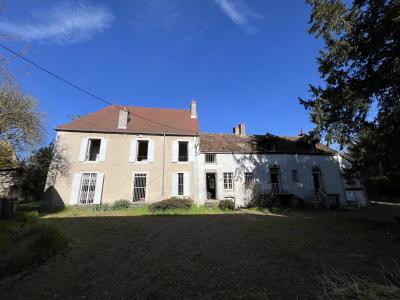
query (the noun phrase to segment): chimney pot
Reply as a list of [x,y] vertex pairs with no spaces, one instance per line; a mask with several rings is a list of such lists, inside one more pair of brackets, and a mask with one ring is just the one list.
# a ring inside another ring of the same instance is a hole
[[118,125],[118,129],[127,129],[127,125],[128,121],[129,112],[126,107],[122,107],[119,112]]
[[243,137],[247,135],[246,134],[245,123],[240,123],[239,126],[239,135]]
[[233,129],[233,134],[239,136],[240,134],[239,129],[239,125],[236,125]]
[[194,98],[191,103],[191,107],[190,111],[191,115],[191,118],[197,118],[197,104]]

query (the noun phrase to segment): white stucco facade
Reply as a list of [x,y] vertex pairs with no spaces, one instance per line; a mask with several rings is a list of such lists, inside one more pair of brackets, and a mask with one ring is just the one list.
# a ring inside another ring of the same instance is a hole
[[[246,206],[251,199],[252,195],[252,191],[245,188],[245,172],[253,173],[255,186],[267,193],[271,186],[270,171],[270,167],[278,167],[279,171],[279,184],[282,193],[292,194],[304,199],[311,197],[314,192],[313,168],[318,168],[320,171],[320,182],[327,194],[336,195],[340,206],[347,206],[344,182],[341,175],[338,155],[309,155],[287,154],[242,154],[222,153],[216,154],[216,159],[215,163],[205,163],[205,153],[201,153],[197,158],[198,186],[198,204],[204,204],[208,199],[206,177],[207,173],[216,173],[216,199],[220,200],[228,198],[234,199],[236,206]],[[233,188],[230,190],[224,189],[224,173],[233,173]],[[297,173],[296,180],[293,179],[293,170]]]

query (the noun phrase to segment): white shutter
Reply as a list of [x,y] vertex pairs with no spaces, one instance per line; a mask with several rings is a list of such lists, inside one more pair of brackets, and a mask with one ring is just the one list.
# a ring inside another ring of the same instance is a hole
[[188,144],[189,150],[188,148],[189,158],[189,162],[194,162],[195,160],[195,147],[193,142],[191,140]]
[[137,139],[133,139],[130,144],[130,153],[129,162],[134,162],[136,161],[137,143]]
[[74,174],[73,177],[71,188],[70,199],[69,203],[70,205],[74,205],[78,204],[78,200],[80,188],[81,178],[81,173],[76,173],[78,174]]
[[173,173],[172,176],[172,195],[173,197],[178,196],[178,173]]
[[153,140],[149,140],[148,143],[148,162],[153,162],[154,160],[154,142]]
[[80,152],[79,157],[79,161],[85,161],[86,157],[88,142],[88,138],[83,138],[81,139]]
[[178,156],[179,148],[178,141],[173,141],[172,148],[172,162],[178,162]]
[[106,157],[107,145],[107,139],[103,138],[102,137],[101,142],[99,154],[98,160],[101,161],[105,161]]
[[101,202],[102,194],[103,184],[104,174],[102,173],[97,173],[96,183],[95,192],[93,203],[94,204],[100,204]]
[[185,197],[189,197],[190,193],[190,172],[184,172],[184,195]]

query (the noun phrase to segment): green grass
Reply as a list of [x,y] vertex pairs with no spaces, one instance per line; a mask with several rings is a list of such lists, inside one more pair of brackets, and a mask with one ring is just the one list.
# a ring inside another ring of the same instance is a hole
[[160,210],[153,212],[149,209],[149,206],[142,206],[117,210],[100,211],[96,211],[93,207],[79,206],[67,206],[62,210],[57,212],[51,213],[46,213],[42,218],[54,218],[77,217],[89,217],[112,216],[175,216],[202,215],[228,214],[233,212],[219,209],[218,207],[214,208],[209,208],[205,206],[193,206],[189,209],[174,209]]
[[12,275],[30,270],[48,259],[58,252],[65,248],[67,241],[64,235],[59,232],[53,225],[40,222],[37,212],[18,212],[14,219],[4,221],[0,221],[0,279]]

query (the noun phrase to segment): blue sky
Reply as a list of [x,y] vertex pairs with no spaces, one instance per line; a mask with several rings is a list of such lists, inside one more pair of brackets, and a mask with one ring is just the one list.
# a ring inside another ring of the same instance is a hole
[[[19,40],[1,41],[6,45],[16,50],[26,49],[26,56],[63,77],[114,103],[135,106],[175,108],[189,108],[192,97],[197,99],[201,130],[205,132],[231,132],[231,128],[241,121],[245,122],[249,133],[262,134],[269,132],[280,135],[297,135],[302,127],[306,131],[312,128],[308,114],[298,102],[298,97],[306,97],[308,93],[308,83],[320,83],[315,59],[322,44],[307,33],[310,9],[304,1],[226,0],[183,0],[89,1],[9,0],[1,2],[7,7],[0,16],[0,31],[13,35]],[[87,113],[103,108],[105,105],[51,77],[25,62],[13,58],[10,64],[26,92],[35,96],[39,101],[41,110],[47,113],[48,140],[54,137],[52,128],[70,120],[68,116]],[[0,55],[9,55],[1,48]]]

